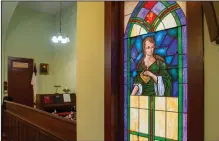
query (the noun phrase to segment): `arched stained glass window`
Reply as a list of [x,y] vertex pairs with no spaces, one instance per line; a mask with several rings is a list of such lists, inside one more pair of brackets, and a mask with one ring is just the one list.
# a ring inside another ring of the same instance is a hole
[[186,2],[162,1],[142,1],[138,2],[125,2],[125,18],[124,23],[125,27],[124,36],[124,127],[124,140],[129,141],[187,141],[187,60],[187,33],[185,12],[186,10]]

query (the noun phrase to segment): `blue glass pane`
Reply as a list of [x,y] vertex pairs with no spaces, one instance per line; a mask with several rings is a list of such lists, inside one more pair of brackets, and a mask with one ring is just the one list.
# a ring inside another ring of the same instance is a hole
[[181,25],[185,25],[186,23],[186,19],[184,13],[181,8],[179,9],[177,9],[176,12],[180,20],[181,24]]
[[158,48],[161,44],[166,34],[166,32],[164,29],[163,31],[157,32],[155,35],[156,47]]
[[[128,131],[126,130],[124,130],[124,141],[128,141]],[[126,120],[127,120],[127,118],[123,118]],[[126,122],[125,120],[124,122]]]
[[187,67],[187,55],[183,55],[183,67]]
[[131,46],[134,46],[135,44],[135,40],[136,42],[135,38],[131,38]]
[[129,22],[126,27],[125,34],[124,33],[124,38],[128,38],[128,33],[130,30],[130,28],[131,24]]
[[183,83],[187,83],[187,68],[183,68]]
[[158,2],[152,9],[152,10],[156,15],[160,15],[159,14],[163,9],[165,9],[165,6],[160,2]]
[[133,71],[132,73],[132,77],[136,77],[137,75],[137,71]]
[[124,61],[127,61],[127,52],[128,44],[128,40],[126,38],[124,41]]
[[165,59],[166,63],[169,65],[170,65],[174,56],[167,56]]
[[127,73],[129,72],[124,72],[124,84],[127,84]]
[[134,82],[134,78],[132,76],[130,80],[131,81],[130,86],[131,90],[130,88],[130,93],[132,91]]
[[132,59],[130,60],[131,66],[131,70],[132,72],[135,68],[136,70],[136,65],[134,61]]
[[176,37],[177,35],[177,28],[173,28],[168,30],[167,29],[168,34],[173,37]]
[[134,46],[131,50],[131,55],[132,59],[136,59],[137,55],[138,57],[138,52],[136,48]]
[[154,33],[150,33],[142,35],[142,39],[143,39],[150,36],[154,36],[156,34]]
[[165,48],[159,48],[155,50],[155,54],[157,54],[161,56],[166,56],[167,48],[168,47],[163,47]]
[[178,65],[178,54],[176,54],[173,59],[171,65],[174,66]]
[[143,52],[139,54],[135,61],[136,64],[139,63],[139,62],[143,56]]
[[142,19],[145,19],[145,16],[148,14],[149,10],[144,8],[142,8],[138,14],[138,17]]
[[169,70],[169,73],[172,79],[172,81],[174,81],[178,80],[178,69],[177,68],[173,68]]
[[167,54],[168,55],[175,55],[177,53],[178,49],[178,42],[176,38],[175,41],[174,39],[168,49]]
[[174,97],[178,97],[178,89],[179,85],[178,87],[178,81],[176,81],[172,83],[172,96]]
[[171,5],[176,3],[177,2],[173,1],[166,1]]
[[[135,46],[139,53],[140,52],[142,51],[142,42],[141,37],[137,37],[135,42]],[[136,38],[131,39],[134,40]]]
[[166,35],[161,45],[161,47],[168,47],[171,43],[173,39],[174,38],[168,35]]
[[127,72],[128,71],[127,68],[128,63],[126,62],[124,62],[124,72]]
[[135,17],[135,16],[137,13],[139,9],[143,3],[141,0],[139,3],[138,1],[138,3],[133,11],[131,15],[131,17]]
[[124,107],[128,107],[128,101],[127,96],[128,96],[127,92],[128,88],[127,90],[127,85],[124,85]]
[[182,29],[182,44],[183,50],[183,54],[186,54],[187,52],[187,30],[186,26],[183,26]]

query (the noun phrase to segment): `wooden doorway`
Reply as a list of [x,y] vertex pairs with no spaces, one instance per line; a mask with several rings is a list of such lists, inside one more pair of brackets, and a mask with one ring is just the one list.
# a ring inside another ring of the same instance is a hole
[[12,97],[14,102],[33,107],[33,88],[31,84],[32,75],[33,71],[33,59],[20,58],[12,57],[8,57],[8,96]]
[[[104,90],[105,88],[104,101],[105,105],[104,110],[105,122],[104,126],[105,130],[104,132],[106,141],[124,141],[124,91],[123,87],[124,83],[123,80],[124,75],[123,52],[124,19],[124,2],[105,2],[105,68],[105,81]],[[202,141],[204,140],[204,76],[203,47],[203,18],[202,7],[200,2],[187,2],[187,8],[186,12],[187,18],[187,23],[188,61],[188,112],[187,137],[187,141],[193,141],[197,140]]]

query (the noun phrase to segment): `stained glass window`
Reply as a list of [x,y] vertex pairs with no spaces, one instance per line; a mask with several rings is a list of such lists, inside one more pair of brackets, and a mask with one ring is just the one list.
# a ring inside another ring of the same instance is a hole
[[186,141],[187,141],[187,89],[187,33],[185,12],[186,10],[186,2],[164,1],[141,1],[139,2],[125,2],[125,17],[124,22],[125,26],[124,37],[124,141]]

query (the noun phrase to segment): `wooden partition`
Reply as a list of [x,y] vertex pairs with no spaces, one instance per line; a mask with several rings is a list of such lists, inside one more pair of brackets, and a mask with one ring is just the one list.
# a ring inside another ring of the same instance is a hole
[[43,111],[26,106],[12,102],[5,101],[6,105],[6,109],[3,112],[3,132],[5,132],[9,141],[13,140],[14,141],[76,141],[76,121],[72,121]]

